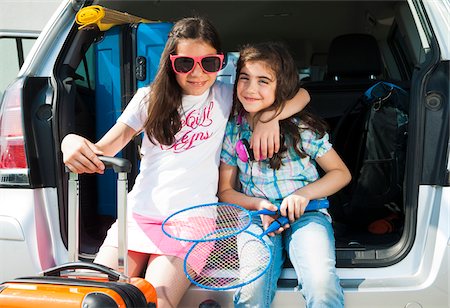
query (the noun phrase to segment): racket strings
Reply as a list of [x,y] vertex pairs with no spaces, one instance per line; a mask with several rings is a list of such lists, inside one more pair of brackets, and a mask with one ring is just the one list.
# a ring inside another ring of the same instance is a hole
[[242,210],[234,206],[228,206],[227,205],[218,207],[217,212],[217,216],[216,221],[217,225],[216,230],[220,230],[227,231],[228,229],[235,230],[241,230],[247,226],[250,222],[250,218],[248,212]]
[[197,243],[186,257],[186,272],[190,279],[198,285],[206,288],[221,289],[235,288],[250,282],[261,276],[267,269],[271,259],[269,247],[260,239],[248,232],[244,232],[237,235],[215,241]]
[[217,204],[192,208],[187,211],[178,213],[163,225],[163,231],[168,235],[179,240],[190,241],[207,241],[216,239],[220,237],[224,237],[233,235],[246,228],[250,222],[250,216],[247,211],[244,211],[240,208],[230,204]]

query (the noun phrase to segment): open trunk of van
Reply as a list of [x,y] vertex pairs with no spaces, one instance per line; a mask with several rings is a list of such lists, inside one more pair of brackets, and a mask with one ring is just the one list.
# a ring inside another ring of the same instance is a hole
[[[407,1],[154,1],[113,1],[105,0],[92,3],[157,22],[140,34],[142,26],[137,24],[120,25],[103,32],[95,28],[77,30],[75,26],[70,37],[74,42],[61,55],[55,74],[61,88],[57,124],[60,141],[68,133],[78,133],[95,142],[111,126],[137,89],[151,82],[171,23],[183,17],[193,15],[207,16],[218,29],[228,61],[220,79],[233,83],[233,65],[240,47],[247,42],[282,41],[289,47],[297,63],[302,86],[311,93],[309,108],[328,123],[331,137],[338,129],[341,137],[336,139],[336,149],[351,168],[353,180],[343,191],[329,198],[336,240],[337,268],[377,268],[395,264],[406,256],[414,240],[420,181],[436,182],[443,179],[443,174],[429,174],[426,180],[416,171],[431,163],[435,154],[417,151],[424,134],[415,127],[422,120],[417,113],[421,90],[417,77],[428,70],[436,56],[432,45],[424,47],[423,40]],[[366,90],[381,81],[398,86],[405,91],[403,114],[407,117],[400,156],[395,156],[395,173],[397,180],[392,179],[394,171],[381,168],[377,176],[370,177],[365,184],[377,186],[382,182],[386,191],[395,187],[396,193],[376,201],[354,189],[362,171],[361,159],[366,151],[367,127],[359,116],[360,109],[351,109],[364,98]],[[115,217],[114,180],[112,175],[105,181],[94,175],[81,175],[81,256],[89,261],[93,259]],[[130,188],[139,168],[139,136],[119,154],[133,162]],[[280,287],[297,285],[296,276],[290,263],[286,263],[280,282]],[[64,175],[58,184],[60,205],[65,205],[60,212],[62,227],[65,231],[66,179]]]

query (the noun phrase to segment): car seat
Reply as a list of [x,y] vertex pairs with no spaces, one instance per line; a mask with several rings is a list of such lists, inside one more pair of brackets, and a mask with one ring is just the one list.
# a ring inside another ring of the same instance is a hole
[[329,50],[327,64],[327,78],[338,81],[348,80],[353,81],[359,81],[363,82],[370,80],[377,79],[381,74],[383,69],[381,55],[376,39],[372,35],[359,33],[349,34],[341,35],[333,39],[330,45]]
[[[323,81],[307,83],[303,85],[309,92],[311,96],[311,109],[317,114],[326,120],[330,127],[330,139],[334,148],[349,168],[354,180],[357,176],[361,151],[364,142],[363,138],[364,126],[366,115],[358,103],[364,92],[371,86],[376,83],[382,74],[383,68],[381,54],[376,40],[372,35],[359,33],[341,35],[333,39],[329,48],[327,62],[327,71]],[[336,194],[329,199],[333,206],[329,209],[336,220],[345,220],[344,214],[339,205],[346,203],[342,198],[345,194]]]

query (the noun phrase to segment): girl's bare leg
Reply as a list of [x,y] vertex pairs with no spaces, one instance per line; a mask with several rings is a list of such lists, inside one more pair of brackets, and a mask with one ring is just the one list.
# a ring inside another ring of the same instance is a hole
[[[139,277],[143,272],[147,263],[148,263],[149,255],[144,253],[129,251],[128,254],[128,276],[133,277]],[[99,251],[94,261],[96,263],[104,265],[117,270],[118,268],[118,248],[110,246],[102,246]]]
[[155,288],[158,296],[158,307],[160,308],[177,307],[183,296],[189,287],[190,286],[190,282],[183,273],[183,260],[179,258],[171,256],[152,255],[149,260],[145,277]]

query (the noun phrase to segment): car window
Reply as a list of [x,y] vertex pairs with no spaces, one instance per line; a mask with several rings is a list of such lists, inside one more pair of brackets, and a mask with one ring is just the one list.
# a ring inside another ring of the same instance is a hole
[[86,53],[82,61],[76,70],[77,77],[76,81],[76,85],[91,89],[95,89],[95,59],[94,48],[95,47],[91,46]]
[[0,66],[2,69],[0,73],[0,97],[2,97],[3,93],[7,87],[17,75],[24,61],[32,46],[36,40],[37,34],[33,37],[24,37],[4,34],[0,36]]

